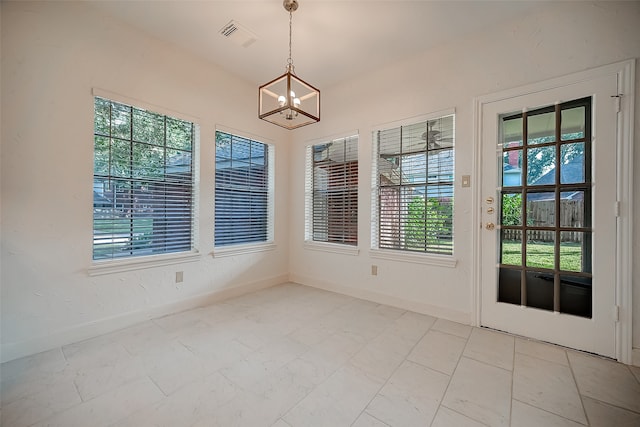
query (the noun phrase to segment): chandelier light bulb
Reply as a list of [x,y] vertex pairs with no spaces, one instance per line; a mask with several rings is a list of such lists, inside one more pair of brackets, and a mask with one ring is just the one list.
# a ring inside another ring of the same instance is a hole
[[281,107],[285,105],[286,101],[286,100],[285,96],[281,95],[278,98],[278,102]]

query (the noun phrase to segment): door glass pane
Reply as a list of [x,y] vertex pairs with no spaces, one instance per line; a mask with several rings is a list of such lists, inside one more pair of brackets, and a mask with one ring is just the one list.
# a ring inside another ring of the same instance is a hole
[[590,318],[592,317],[592,279],[585,277],[577,277],[569,275],[560,275],[560,312]]
[[591,233],[585,232],[561,231],[560,254],[560,270],[578,272],[591,273],[590,257],[591,247]]
[[511,194],[507,193],[508,194],[502,194],[501,225],[510,226],[522,226],[522,193],[515,193]]
[[523,126],[523,120],[521,116],[516,118],[506,119],[502,120],[502,134],[503,148],[508,148],[518,146],[522,146],[523,136],[522,138]]
[[584,138],[585,120],[585,106],[581,106],[561,111],[561,140],[563,141]]
[[570,143],[561,145],[561,184],[583,183],[585,180],[585,170],[584,143]]
[[521,271],[519,270],[507,268],[499,268],[499,278],[498,301],[499,302],[509,303],[519,305],[521,304]]
[[518,186],[522,185],[522,150],[511,150],[503,153],[503,181],[502,185],[506,187],[511,186]]
[[584,195],[584,191],[575,191],[561,192],[560,213],[560,227],[585,227]]
[[532,271],[528,271],[525,273],[526,281],[526,306],[553,311],[554,307],[554,277],[553,273],[544,273]]
[[555,231],[537,230],[527,230],[526,255],[526,266],[540,268],[554,269],[555,251]]
[[555,226],[555,219],[556,215],[555,208],[555,192],[527,192],[527,225],[531,226],[546,227],[551,227]]
[[537,144],[553,142],[555,141],[555,111],[541,114],[531,115],[527,117],[528,133],[528,144]]
[[501,234],[502,238],[501,243],[501,264],[518,266],[522,265],[522,230],[502,229]]
[[544,146],[546,147],[533,148],[527,149],[527,185],[551,185],[556,184],[555,176],[556,150],[556,146]]

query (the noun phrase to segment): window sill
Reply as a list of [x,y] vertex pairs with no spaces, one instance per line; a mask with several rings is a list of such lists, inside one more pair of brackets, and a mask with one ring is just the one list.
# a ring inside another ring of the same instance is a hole
[[263,252],[267,251],[274,250],[276,247],[275,243],[272,242],[253,244],[242,244],[225,247],[217,248],[210,254],[215,258],[239,255],[251,253]]
[[356,256],[359,254],[359,249],[354,246],[331,243],[318,242],[312,241],[304,241],[304,249],[333,253]]
[[119,260],[113,260],[97,261],[87,270],[89,276],[95,276],[145,269],[155,267],[178,264],[188,262],[194,262],[201,259],[201,254],[198,252],[190,252],[186,253],[176,253],[160,255],[143,256]]
[[392,260],[394,261],[409,262],[451,268],[455,268],[458,260],[450,256],[429,254],[420,254],[409,252],[392,250],[370,249],[370,255],[372,258]]

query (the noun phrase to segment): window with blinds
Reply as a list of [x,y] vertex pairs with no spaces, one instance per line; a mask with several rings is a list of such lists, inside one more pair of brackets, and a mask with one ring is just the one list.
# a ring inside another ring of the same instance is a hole
[[357,242],[358,194],[358,135],[329,141],[325,143],[307,147],[307,234],[306,239],[318,242],[323,242],[343,244],[355,246]]
[[98,97],[94,97],[94,170],[93,193],[93,260],[101,260],[188,251],[193,250],[193,201],[194,197],[193,160],[195,141],[195,127],[193,123]]
[[273,149],[267,144],[224,132],[216,131],[215,166],[215,247],[272,241],[273,230],[272,207],[273,177],[272,179]]
[[374,195],[374,222],[376,229],[372,234],[373,248],[399,250],[449,255],[453,254],[454,140],[454,114],[374,132],[375,158],[376,165],[373,169]]

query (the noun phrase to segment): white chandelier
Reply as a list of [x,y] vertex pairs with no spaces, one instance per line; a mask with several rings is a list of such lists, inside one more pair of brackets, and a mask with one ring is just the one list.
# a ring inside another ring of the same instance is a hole
[[259,118],[288,129],[293,129],[320,121],[320,91],[296,76],[291,54],[292,26],[292,13],[298,9],[298,0],[283,0],[284,9],[289,12],[289,55],[287,62],[285,74],[259,87]]

